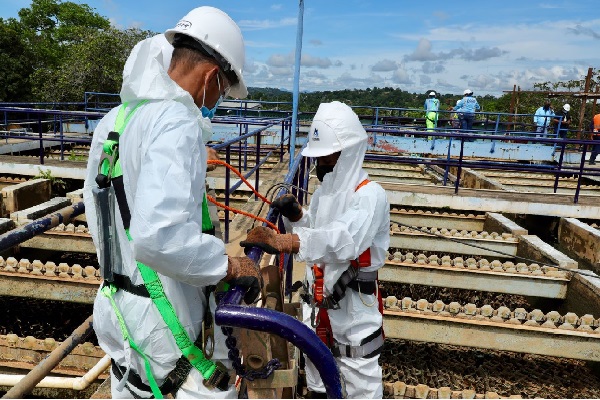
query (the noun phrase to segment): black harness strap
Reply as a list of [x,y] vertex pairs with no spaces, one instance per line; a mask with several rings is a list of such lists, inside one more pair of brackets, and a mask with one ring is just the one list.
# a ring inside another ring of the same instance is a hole
[[[174,397],[181,386],[186,379],[193,367],[187,358],[182,356],[177,360],[175,368],[169,372],[159,389],[163,395],[172,394]],[[130,370],[128,376],[127,383],[142,391],[151,392],[151,387],[143,382],[139,374],[132,370]],[[123,379],[126,368],[120,366],[111,360],[112,372],[119,381]],[[195,343],[198,347],[202,345],[202,335],[199,335]]]

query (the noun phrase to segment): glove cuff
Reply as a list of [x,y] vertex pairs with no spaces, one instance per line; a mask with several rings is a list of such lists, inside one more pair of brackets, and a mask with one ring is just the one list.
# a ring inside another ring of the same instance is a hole
[[300,244],[297,235],[291,234],[281,234],[277,236],[277,246],[279,251],[286,253],[297,253],[299,249]]

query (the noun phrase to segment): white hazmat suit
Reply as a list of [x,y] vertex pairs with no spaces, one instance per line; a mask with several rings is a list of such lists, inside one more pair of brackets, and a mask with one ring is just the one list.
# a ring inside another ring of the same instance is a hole
[[[123,71],[122,102],[129,102],[127,113],[141,100],[149,100],[136,110],[120,138],[120,156],[126,197],[131,213],[130,233],[133,240],[129,242],[119,216],[117,222],[123,265],[120,274],[128,276],[134,285],[144,284],[135,261],[146,264],[156,271],[181,323],[192,341],[200,336],[206,301],[203,287],[216,284],[226,275],[228,262],[223,241],[202,232],[202,201],[205,188],[206,152],[202,137],[211,133],[210,121],[202,117],[191,95],[171,79],[164,67],[170,51],[162,34],[136,44]],[[113,296],[135,343],[149,358],[153,374],[159,386],[182,355],[170,331],[150,298],[142,297],[120,290]],[[108,299],[99,291],[94,304],[94,327],[100,346],[121,368],[130,368],[148,385],[143,360],[124,340],[114,311]],[[98,250],[99,244],[96,211],[92,195],[103,145],[109,132],[114,130],[118,107],[109,112],[99,123],[94,133],[84,188],[84,199],[89,229]],[[200,372],[193,368],[177,394],[177,398],[234,398],[238,395],[232,385],[228,391],[205,388]],[[112,398],[132,398],[123,380],[118,388],[113,381]],[[145,397],[152,393],[138,391],[127,385],[130,390]],[[212,359],[227,358],[216,349]]]
[[[389,244],[389,204],[384,189],[373,181],[356,191],[357,186],[368,177],[362,166],[367,146],[367,135],[358,118],[351,108],[339,102],[321,104],[316,114],[309,132],[309,143],[305,153],[315,156],[310,150],[321,146],[324,141],[333,143],[332,150],[322,155],[328,155],[341,150],[341,154],[332,172],[325,175],[321,186],[317,189],[312,197],[309,210],[303,210],[303,217],[295,223],[284,218],[288,231],[298,235],[301,244],[296,259],[306,262],[307,283],[310,289],[314,280],[311,267],[314,263],[323,266],[325,294],[332,293],[333,286],[354,259],[370,247],[372,265],[363,269],[374,272],[384,265]],[[328,310],[334,339],[340,343],[358,347],[361,341],[381,328],[382,320],[376,295],[361,294],[348,287],[338,310]],[[336,359],[344,379],[348,398],[382,398],[382,370],[378,363],[379,355],[369,358],[352,358],[343,356]],[[320,393],[325,391],[315,366],[307,360],[306,372],[308,388]],[[311,326],[310,318],[311,308],[304,303],[303,311],[305,324]]]

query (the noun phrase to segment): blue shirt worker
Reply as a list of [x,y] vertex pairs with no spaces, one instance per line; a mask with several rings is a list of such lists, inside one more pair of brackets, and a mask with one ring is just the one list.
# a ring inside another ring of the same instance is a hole
[[462,100],[460,100],[454,108],[455,111],[459,111],[460,113],[461,130],[471,131],[472,129],[474,118],[474,113],[480,110],[480,106],[477,101],[473,96],[473,92],[469,89],[464,90],[464,96]]
[[536,129],[537,137],[541,137],[542,132],[544,136],[547,136],[549,126],[554,115],[554,111],[552,110],[550,101],[547,100],[543,106],[539,107],[536,111],[534,115],[533,121],[536,125]]
[[428,96],[428,97],[425,101],[424,106],[426,113],[426,121],[427,131],[433,131],[437,127],[438,113],[440,102],[436,97],[436,93],[433,91],[431,91]]

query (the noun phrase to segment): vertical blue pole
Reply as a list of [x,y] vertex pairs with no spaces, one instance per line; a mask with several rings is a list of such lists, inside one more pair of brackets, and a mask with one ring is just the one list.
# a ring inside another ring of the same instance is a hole
[[298,108],[299,96],[299,81],[301,58],[302,45],[303,27],[304,0],[299,0],[299,5],[296,48],[295,59],[294,84],[293,93],[293,105],[292,122],[290,142],[290,153],[289,166],[291,169],[295,156],[295,143],[297,127]]

